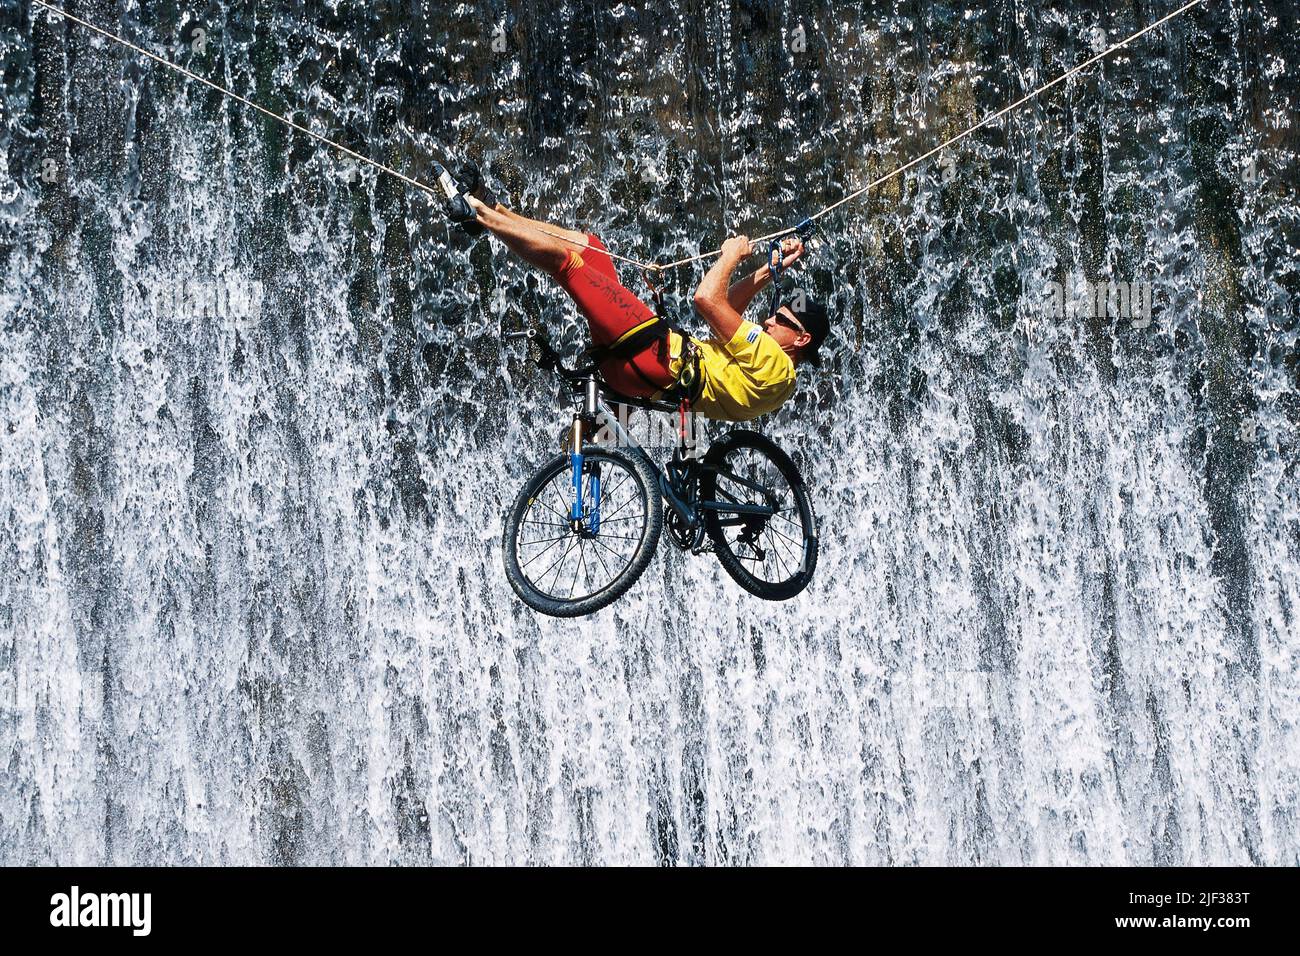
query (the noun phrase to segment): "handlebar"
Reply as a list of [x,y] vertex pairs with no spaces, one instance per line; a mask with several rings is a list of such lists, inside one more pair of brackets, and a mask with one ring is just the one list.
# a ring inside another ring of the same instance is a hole
[[543,331],[534,326],[523,331],[506,333],[504,337],[508,339],[524,339],[537,347],[539,355],[539,364],[555,372],[567,380],[572,381],[583,378],[596,370],[596,365],[581,366],[570,369],[563,364],[563,359],[551,344]]
[[[570,369],[565,367],[560,356],[551,345],[544,332],[535,326],[523,331],[505,333],[503,338],[512,340],[523,339],[538,346],[541,365],[556,372],[572,386],[576,387],[598,370],[598,365],[590,364]],[[678,403],[622,395],[612,391],[602,381],[602,391],[615,402],[653,411],[676,413],[679,408]]]

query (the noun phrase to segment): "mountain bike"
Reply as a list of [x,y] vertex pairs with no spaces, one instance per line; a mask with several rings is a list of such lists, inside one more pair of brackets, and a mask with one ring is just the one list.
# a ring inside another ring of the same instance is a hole
[[[694,554],[713,552],[728,574],[745,590],[766,600],[787,600],[804,590],[812,579],[818,556],[816,521],[808,489],[790,457],[764,435],[740,428],[726,432],[700,457],[688,436],[685,405],[621,395],[604,383],[595,364],[568,368],[539,329],[507,334],[507,338],[528,340],[538,363],[560,376],[574,397],[574,408],[563,451],[536,471],[519,492],[506,518],[503,543],[506,577],[522,601],[535,610],[551,616],[574,617],[594,613],[623,595],[648,568],[665,526],[676,547]],[[679,415],[682,423],[671,459],[658,469],[610,405],[622,405]]]

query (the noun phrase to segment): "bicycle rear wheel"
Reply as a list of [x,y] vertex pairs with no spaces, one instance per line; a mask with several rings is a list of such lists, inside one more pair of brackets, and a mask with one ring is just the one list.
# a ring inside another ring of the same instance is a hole
[[767,600],[788,600],[804,590],[812,579],[818,556],[816,521],[811,498],[794,462],[775,444],[757,432],[733,430],[712,445],[705,457],[700,487],[702,500],[734,504],[771,506],[773,514],[756,516],[707,510],[703,521],[720,563],[730,576],[747,591]]
[[569,455],[563,453],[544,465],[525,485],[508,514],[503,540],[506,577],[523,602],[535,610],[551,616],[572,617],[593,613],[622,596],[649,566],[662,530],[662,504],[656,472],[644,456],[615,448],[592,448],[584,450],[582,470],[583,496],[586,515],[590,516],[594,502],[599,502],[599,522],[593,532],[588,516],[577,525],[569,519],[573,471]]

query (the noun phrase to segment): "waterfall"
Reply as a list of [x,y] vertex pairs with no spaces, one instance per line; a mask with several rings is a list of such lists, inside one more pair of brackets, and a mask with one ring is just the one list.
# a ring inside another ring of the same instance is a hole
[[[0,859],[2,864],[1300,864],[1300,434],[1297,86],[1300,39],[1284,0],[1201,6],[926,165],[830,216],[798,280],[834,314],[823,368],[802,368],[796,400],[759,425],[800,463],[819,513],[822,557],[812,586],[790,603],[764,603],[741,591],[711,558],[661,549],[645,578],[611,608],[576,622],[538,617],[506,585],[500,545],[505,509],[533,469],[556,451],[566,417],[557,382],[500,334],[537,322],[574,353],[586,330],[560,291],[491,242],[454,232],[422,194],[21,1],[0,11]],[[663,4],[360,2],[209,3],[67,0],[68,9],[423,182],[447,156],[474,156],[522,213],[595,230],[617,253],[665,262],[795,222],[1140,27],[1133,6],[1059,0],[953,2],[773,0]],[[1051,305],[1083,284],[1127,283],[1150,316]],[[671,274],[667,300],[687,325],[696,269]]]

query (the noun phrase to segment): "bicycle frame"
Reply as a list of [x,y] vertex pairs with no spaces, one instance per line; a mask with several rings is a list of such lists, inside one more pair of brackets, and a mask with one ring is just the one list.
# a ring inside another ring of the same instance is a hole
[[[690,531],[701,531],[703,514],[711,512],[730,516],[719,520],[726,526],[771,518],[776,514],[778,503],[768,488],[714,465],[686,455],[686,434],[683,426],[671,463],[659,472],[659,489],[662,498]],[[618,445],[644,452],[605,400],[604,393],[608,391],[594,366],[575,369],[566,368],[545,337],[534,328],[524,332],[508,333],[506,338],[523,338],[536,343],[542,357],[542,364],[559,374],[581,397],[581,403],[574,413],[569,442],[571,477],[570,521],[574,532],[598,533],[600,522],[600,474],[596,470],[592,476],[590,509],[584,500],[583,477],[584,455],[584,425],[601,423],[611,431]],[[709,470],[761,495],[767,504],[695,500],[700,476]],[[656,411],[671,412],[678,409],[671,403],[631,398],[610,392],[616,402]]]
[[[770,490],[731,471],[686,455],[685,435],[683,431],[670,464],[659,473],[659,489],[664,500],[689,530],[699,528],[705,512],[714,512],[731,517],[720,519],[723,525],[736,525],[759,519],[768,519],[776,514],[777,504]],[[645,451],[623,425],[618,416],[603,399],[600,379],[592,372],[580,380],[583,387],[583,403],[580,411],[575,411],[571,433],[570,458],[572,470],[570,517],[576,531],[581,531],[584,516],[589,523],[589,530],[594,534],[599,528],[599,473],[594,474],[591,488],[593,500],[590,510],[584,513],[582,478],[583,460],[583,422],[600,423],[610,430],[619,446]],[[768,503],[758,504],[694,499],[700,475],[712,471],[761,495]],[[648,404],[652,410],[668,411]]]

